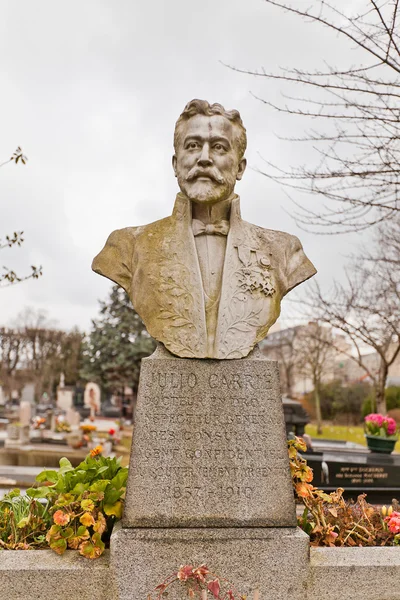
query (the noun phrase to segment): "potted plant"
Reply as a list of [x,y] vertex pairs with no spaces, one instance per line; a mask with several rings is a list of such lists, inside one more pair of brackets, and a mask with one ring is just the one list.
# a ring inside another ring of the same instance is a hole
[[396,422],[393,418],[379,414],[371,413],[365,417],[365,435],[368,447],[372,452],[376,452],[388,454],[392,453],[398,439]]

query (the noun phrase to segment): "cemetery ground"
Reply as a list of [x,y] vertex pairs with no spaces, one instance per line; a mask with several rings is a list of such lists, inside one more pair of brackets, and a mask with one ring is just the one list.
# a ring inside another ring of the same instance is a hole
[[[338,425],[327,422],[323,425],[322,433],[318,434],[316,425],[312,423],[307,424],[304,431],[314,439],[339,440],[343,441],[350,442],[366,446],[364,427],[362,425],[356,426],[352,426]],[[396,443],[395,452],[400,452],[400,440]]]

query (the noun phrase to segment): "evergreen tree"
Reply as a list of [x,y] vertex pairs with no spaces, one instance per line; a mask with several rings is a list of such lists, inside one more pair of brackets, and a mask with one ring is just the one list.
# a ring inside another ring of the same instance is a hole
[[141,319],[134,309],[126,292],[117,285],[113,285],[109,299],[104,302],[100,301],[100,317],[92,322],[92,330],[84,342],[81,376],[86,381],[91,380],[97,382],[104,391],[108,393],[123,392],[125,386],[132,387],[136,393],[138,385],[141,359],[151,354],[155,348],[155,341],[149,336]]

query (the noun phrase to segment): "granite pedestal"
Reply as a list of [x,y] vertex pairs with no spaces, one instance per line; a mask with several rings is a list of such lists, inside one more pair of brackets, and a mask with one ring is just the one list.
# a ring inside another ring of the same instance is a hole
[[175,358],[160,345],[156,352],[142,362],[123,524],[113,532],[111,543],[111,559],[120,600],[140,600],[182,564],[207,564],[210,569],[231,581],[244,594],[259,587],[262,599],[303,598],[308,561],[309,537],[296,528],[295,506],[289,466],[277,361],[267,361],[257,348],[245,359],[220,361]]

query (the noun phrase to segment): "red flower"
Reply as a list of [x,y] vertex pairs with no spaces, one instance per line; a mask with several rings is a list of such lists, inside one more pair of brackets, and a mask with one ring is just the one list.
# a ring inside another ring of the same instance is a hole
[[202,565],[201,565],[195,569],[193,569],[193,574],[194,576],[197,580],[199,582],[205,583],[205,577],[209,572],[208,567],[204,564]]
[[110,428],[108,432],[110,436],[114,436],[116,432],[116,430],[112,428]]
[[177,574],[178,579],[181,581],[187,581],[188,578],[192,577],[193,573],[193,566],[191,565],[181,565]]

